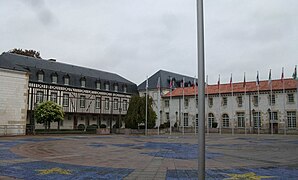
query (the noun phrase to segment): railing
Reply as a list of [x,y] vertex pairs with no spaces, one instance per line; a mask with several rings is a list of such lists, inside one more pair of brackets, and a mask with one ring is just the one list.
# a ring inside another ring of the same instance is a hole
[[16,135],[25,135],[26,133],[26,125],[0,125],[0,136]]

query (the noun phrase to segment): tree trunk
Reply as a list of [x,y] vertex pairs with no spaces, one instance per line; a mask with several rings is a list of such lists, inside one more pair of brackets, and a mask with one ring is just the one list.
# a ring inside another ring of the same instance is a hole
[[56,130],[60,130],[60,121],[57,121],[58,125],[57,127],[58,129]]

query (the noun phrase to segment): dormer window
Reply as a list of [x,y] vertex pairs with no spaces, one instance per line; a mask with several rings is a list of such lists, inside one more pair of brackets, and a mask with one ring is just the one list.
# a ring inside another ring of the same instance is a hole
[[109,82],[105,83],[105,90],[108,91],[109,91],[110,87],[109,88],[109,83],[107,83]]
[[37,77],[39,82],[43,82],[44,80],[44,75],[43,71],[39,71],[37,74]]
[[98,81],[96,83],[96,89],[101,89],[101,83],[102,82]]
[[67,75],[68,76],[64,76],[64,85],[69,85],[70,81],[70,77]]
[[117,92],[118,90],[118,84],[114,84],[114,91]]
[[52,83],[57,84],[58,78],[57,74],[52,74],[51,79]]
[[85,78],[81,78],[81,87],[86,87],[86,79]]
[[126,93],[127,91],[127,86],[125,84],[123,87],[123,92]]

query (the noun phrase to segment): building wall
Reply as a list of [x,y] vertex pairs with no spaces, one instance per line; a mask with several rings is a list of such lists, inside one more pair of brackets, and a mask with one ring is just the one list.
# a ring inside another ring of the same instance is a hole
[[28,85],[29,78],[28,74],[24,72],[4,69],[0,68],[0,83],[1,81],[0,91],[0,135],[24,135],[26,130],[27,105]]
[[[270,117],[269,112],[277,112],[277,120],[271,121],[274,123],[273,127],[278,129],[278,133],[284,133],[285,127],[288,133],[298,133],[297,127],[288,127],[287,116],[287,112],[295,112],[296,120],[296,125],[298,116],[297,111],[297,94],[296,90],[286,90],[286,92],[278,91],[273,91],[275,98],[275,103],[270,106],[269,101],[270,91],[260,92],[258,105],[254,105],[254,96],[258,96],[257,92],[251,92],[246,94],[242,93],[235,93],[232,97],[231,93],[218,95],[218,94],[209,95],[205,97],[205,123],[207,129],[207,122],[209,113],[214,114],[214,120],[218,123],[217,128],[223,130],[223,132],[231,132],[233,128],[236,133],[244,133],[245,128],[248,133],[257,133],[257,127],[254,127],[254,123],[253,112],[261,112],[260,133],[271,133],[271,129],[269,117]],[[168,121],[166,113],[168,113],[173,125],[177,122],[178,126],[183,127],[184,113],[188,113],[188,122],[186,127],[194,128],[196,119],[197,109],[196,101],[194,96],[184,96],[188,101],[188,106],[183,106],[183,101],[182,96],[173,97],[168,107],[166,101],[170,101],[170,98],[164,96],[161,101],[161,124]],[[242,113],[244,113],[245,121],[244,127],[239,127],[237,113]],[[157,101],[153,94],[157,92],[157,90],[150,90],[149,94],[153,99],[155,103],[153,108],[157,114]],[[223,114],[227,114],[229,118],[229,127],[223,127]],[[288,102],[288,94],[293,94],[294,102]],[[241,106],[238,102],[238,97],[242,97],[243,104]],[[208,103],[209,98],[213,98],[213,104],[211,107]],[[227,105],[223,105],[223,97],[227,97]],[[156,121],[156,126],[158,126],[159,121]]]
[[[29,83],[29,90],[28,113],[27,124],[35,124],[35,129],[42,129],[44,128],[43,124],[37,124],[34,120],[34,110],[38,103],[46,101],[51,100],[51,96],[54,92],[57,96],[56,103],[60,105],[65,113],[65,117],[63,122],[60,126],[60,129],[74,129],[80,124],[84,124],[85,126],[95,124],[99,125],[102,124],[106,124],[108,128],[113,126],[119,120],[121,114],[121,121],[123,120],[123,116],[126,115],[128,108],[131,95],[123,93],[108,91],[110,92],[90,89],[62,86],[52,84],[36,83]],[[63,101],[64,95],[68,94],[67,106]],[[51,123],[51,129],[55,129],[58,125],[54,122],[55,123]],[[96,98],[100,98],[100,103],[96,104]],[[82,100],[81,97],[84,96],[84,102],[86,103],[81,103]],[[41,94],[42,96],[38,95]]]

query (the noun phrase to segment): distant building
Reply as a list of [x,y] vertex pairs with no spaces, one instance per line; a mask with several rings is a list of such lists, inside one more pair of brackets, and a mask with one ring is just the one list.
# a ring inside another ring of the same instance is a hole
[[[231,87],[230,84],[212,85],[208,85],[205,90],[205,107],[206,131],[212,132],[233,133],[246,133],[267,133],[271,133],[272,128],[274,133],[284,133],[285,129],[287,133],[298,133],[297,124],[297,118],[298,114],[297,109],[298,105],[297,98],[296,86],[297,81],[290,79],[284,79],[284,85],[285,92],[283,92],[283,84],[281,80],[272,80],[272,95],[267,81],[260,81],[259,90],[259,97],[256,82],[246,82],[246,89],[243,83],[234,83]],[[197,97],[195,94],[195,89],[191,84],[193,78],[181,75],[167,75],[163,79],[161,86],[162,92],[160,113],[161,125],[165,122],[172,121],[172,125],[177,124],[179,131],[184,127],[185,132],[194,132],[195,128],[198,124],[197,105]],[[156,86],[158,77],[163,77],[163,71],[160,71],[149,78],[148,94],[152,97],[155,103],[154,109],[158,114],[157,107],[157,90]],[[169,77],[174,77],[179,80],[185,77],[185,81],[190,83],[189,87],[182,88],[176,85],[170,94],[169,92]],[[145,81],[138,88],[141,95],[145,94]],[[184,103],[183,100],[183,88],[184,90]],[[156,126],[160,125],[158,120]],[[233,97],[232,94],[232,88],[233,86]]]
[[[172,88],[178,88],[182,85],[181,84],[184,77],[185,85],[185,87],[189,87],[193,86],[194,81],[194,77],[186,76],[179,74],[163,70],[160,70],[148,78],[148,94],[153,100],[153,109],[156,113],[158,116],[158,102],[159,90],[160,92],[160,96],[162,97],[166,95],[166,94],[170,92],[170,80],[174,81],[172,82]],[[163,99],[161,102],[161,107],[160,111],[161,117],[157,119],[156,123],[156,127],[159,123],[160,118],[161,124],[166,123],[168,119],[165,117],[168,115],[164,110],[165,102]],[[141,83],[138,87],[138,89],[140,96],[145,96],[146,92],[146,79],[145,81]],[[159,77],[160,81],[158,82]]]
[[[60,127],[63,129],[76,129],[80,123],[86,126],[93,124],[105,124],[111,128],[116,122],[121,120],[126,115],[130,99],[133,94],[137,94],[137,85],[116,74],[58,62],[53,59],[48,60],[38,59],[10,53],[4,53],[0,55],[0,63],[1,79],[5,78],[4,72],[19,70],[24,74],[22,78],[28,82],[21,82],[26,85],[18,91],[22,94],[26,94],[27,98],[22,100],[27,102],[26,106],[21,106],[27,110],[26,124],[38,129],[45,127],[41,124],[36,124],[34,117],[34,110],[38,103],[45,101],[53,101],[62,106],[65,113],[65,120],[61,122]],[[7,91],[1,91],[1,96],[5,97],[11,92]],[[13,101],[14,105],[10,107],[18,107],[18,101]],[[13,84],[18,82],[12,78],[8,81]],[[8,107],[9,103],[5,101],[3,107]],[[51,127],[55,128],[58,125],[54,122]],[[16,117],[16,121],[20,120],[20,117]],[[2,88],[7,88],[5,84]]]

